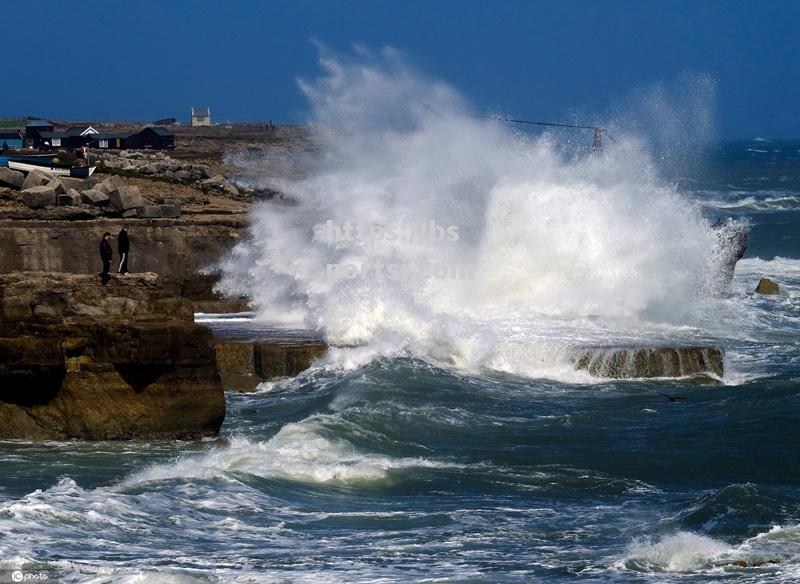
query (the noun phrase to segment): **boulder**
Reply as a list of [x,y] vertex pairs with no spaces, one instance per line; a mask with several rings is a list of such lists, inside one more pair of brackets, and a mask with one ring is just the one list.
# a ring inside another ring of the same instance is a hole
[[166,295],[156,274],[145,273],[122,277],[112,276],[104,287],[96,275],[30,272],[0,274],[0,439],[56,440],[77,439],[89,440],[191,438],[216,435],[224,418],[225,403],[210,330],[194,323],[190,302]]
[[143,198],[137,186],[118,186],[109,193],[110,206],[117,211],[122,212],[132,209],[145,206],[146,202]]
[[779,285],[771,279],[766,277],[762,277],[759,281],[755,290],[755,293],[766,295],[777,295],[781,294],[781,290]]
[[107,188],[109,193],[119,187],[125,186],[125,182],[123,178],[118,175],[112,175],[107,178],[101,183],[103,185]]
[[152,162],[145,165],[139,169],[139,173],[140,172],[144,173],[146,168],[149,174],[162,174],[167,171],[170,166],[163,162]]
[[109,196],[96,188],[83,191],[81,194],[81,201],[87,204],[97,206],[107,206],[110,201]]
[[228,181],[224,180],[221,186],[223,192],[233,195],[239,195],[240,193],[239,189],[234,185]]
[[0,166],[0,184],[9,186],[18,189],[22,188],[25,181],[25,175],[21,172]]
[[38,170],[34,170],[29,172],[24,181],[22,187],[23,189],[27,189],[40,186],[43,186],[49,183],[52,177]]
[[80,205],[81,201],[81,196],[78,192],[71,188],[68,193],[60,194],[56,198],[58,206],[75,206]]
[[56,204],[56,196],[55,192],[51,187],[45,186],[38,186],[25,189],[21,194],[23,202],[26,206],[33,209],[37,209]]
[[123,218],[137,218],[138,216],[138,209],[130,209],[123,212],[122,215]]
[[225,180],[224,176],[218,174],[210,178],[201,181],[201,185],[207,187],[212,187],[221,186]]
[[180,217],[181,213],[181,205],[160,204],[162,205],[147,205],[138,209],[138,218],[171,218]]
[[205,179],[211,177],[211,168],[206,165],[191,165],[191,171],[193,176],[199,179]]
[[58,195],[66,193],[66,189],[58,177],[54,177],[48,182],[46,186],[53,189],[56,195]]
[[63,185],[66,190],[74,189],[80,192],[89,189],[90,185],[88,180],[79,178],[69,177],[63,176],[58,179]]
[[77,206],[81,204],[81,196],[78,192],[71,188],[67,193],[59,194],[56,198],[58,206]]
[[93,188],[93,190],[100,192],[106,195],[108,195],[113,189],[109,188],[107,184],[101,183],[97,183]]

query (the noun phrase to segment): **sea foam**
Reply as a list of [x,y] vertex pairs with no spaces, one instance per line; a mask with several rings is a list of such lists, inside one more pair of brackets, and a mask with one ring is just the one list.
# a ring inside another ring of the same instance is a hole
[[[519,134],[501,122],[473,117],[470,105],[450,86],[420,74],[391,52],[381,57],[354,62],[327,56],[322,60],[326,73],[320,80],[301,84],[311,106],[310,122],[322,147],[303,180],[281,183],[285,203],[266,203],[254,208],[251,238],[238,245],[222,264],[221,292],[248,295],[260,317],[269,321],[301,316],[308,326],[322,332],[330,343],[348,346],[377,343],[391,351],[406,349],[424,357],[435,356],[473,368],[485,367],[548,376],[528,363],[510,363],[489,348],[506,342],[507,321],[519,322],[526,343],[544,353],[552,346],[580,345],[595,338],[629,335],[641,341],[662,324],[686,326],[708,309],[705,298],[720,274],[720,258],[713,257],[714,234],[696,206],[660,178],[642,142],[623,134],[600,155],[566,152],[551,135]],[[359,233],[331,238],[330,226],[364,226],[368,233],[421,225],[454,229],[458,237],[376,238]],[[402,276],[393,278],[388,266],[399,266]]]

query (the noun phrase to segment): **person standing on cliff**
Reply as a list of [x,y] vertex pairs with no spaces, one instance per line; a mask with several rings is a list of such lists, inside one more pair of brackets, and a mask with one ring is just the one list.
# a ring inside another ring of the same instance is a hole
[[110,242],[111,238],[112,238],[110,232],[105,232],[100,243],[100,254],[103,265],[103,271],[101,275],[102,284],[106,284],[110,278],[109,273],[113,252]]
[[122,228],[118,235],[118,251],[120,258],[120,262],[118,272],[121,275],[128,275],[129,243],[128,230],[129,226],[127,223],[123,224]]

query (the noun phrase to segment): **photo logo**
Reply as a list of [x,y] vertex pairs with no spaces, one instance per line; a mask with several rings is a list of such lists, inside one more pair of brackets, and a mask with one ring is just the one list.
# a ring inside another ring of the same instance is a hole
[[416,258],[412,260],[404,260],[402,252],[394,254],[399,246],[452,245],[460,240],[459,226],[443,225],[432,219],[414,222],[403,221],[380,223],[367,223],[348,220],[338,222],[330,219],[314,227],[314,239],[337,248],[352,247],[362,255],[365,250],[376,250],[383,247],[392,251],[391,259],[381,257],[326,264],[326,280],[335,281],[360,279],[364,280],[417,281],[433,279],[472,279],[472,267],[444,261],[435,261],[436,253],[431,254],[432,260],[419,260],[419,252],[412,253]]
[[390,280],[395,282],[434,279],[439,280],[449,279],[464,280],[473,278],[473,270],[466,266],[441,262],[387,262],[379,258],[370,261],[361,263],[347,262],[336,264],[326,264],[326,279],[334,281],[362,279]]
[[434,242],[455,242],[459,240],[459,228],[453,225],[446,226],[440,225],[433,219],[413,223],[401,222],[385,224],[381,223],[373,223],[369,224],[348,220],[337,222],[330,219],[323,224],[316,226],[314,230],[316,239],[331,244],[351,243],[356,244],[364,244],[374,247],[383,244],[395,244],[418,245]]
[[46,581],[51,582],[56,582],[58,579],[55,574],[47,570],[38,570],[32,571],[14,570],[9,573],[8,571],[0,570],[0,582],[6,582],[10,581],[15,583],[24,582],[42,582]]

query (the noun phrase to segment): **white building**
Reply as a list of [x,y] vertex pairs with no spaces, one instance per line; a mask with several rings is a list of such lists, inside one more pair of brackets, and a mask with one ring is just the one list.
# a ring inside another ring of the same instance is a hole
[[206,108],[197,108],[191,107],[191,123],[192,127],[205,126],[212,126],[211,118],[210,107]]

